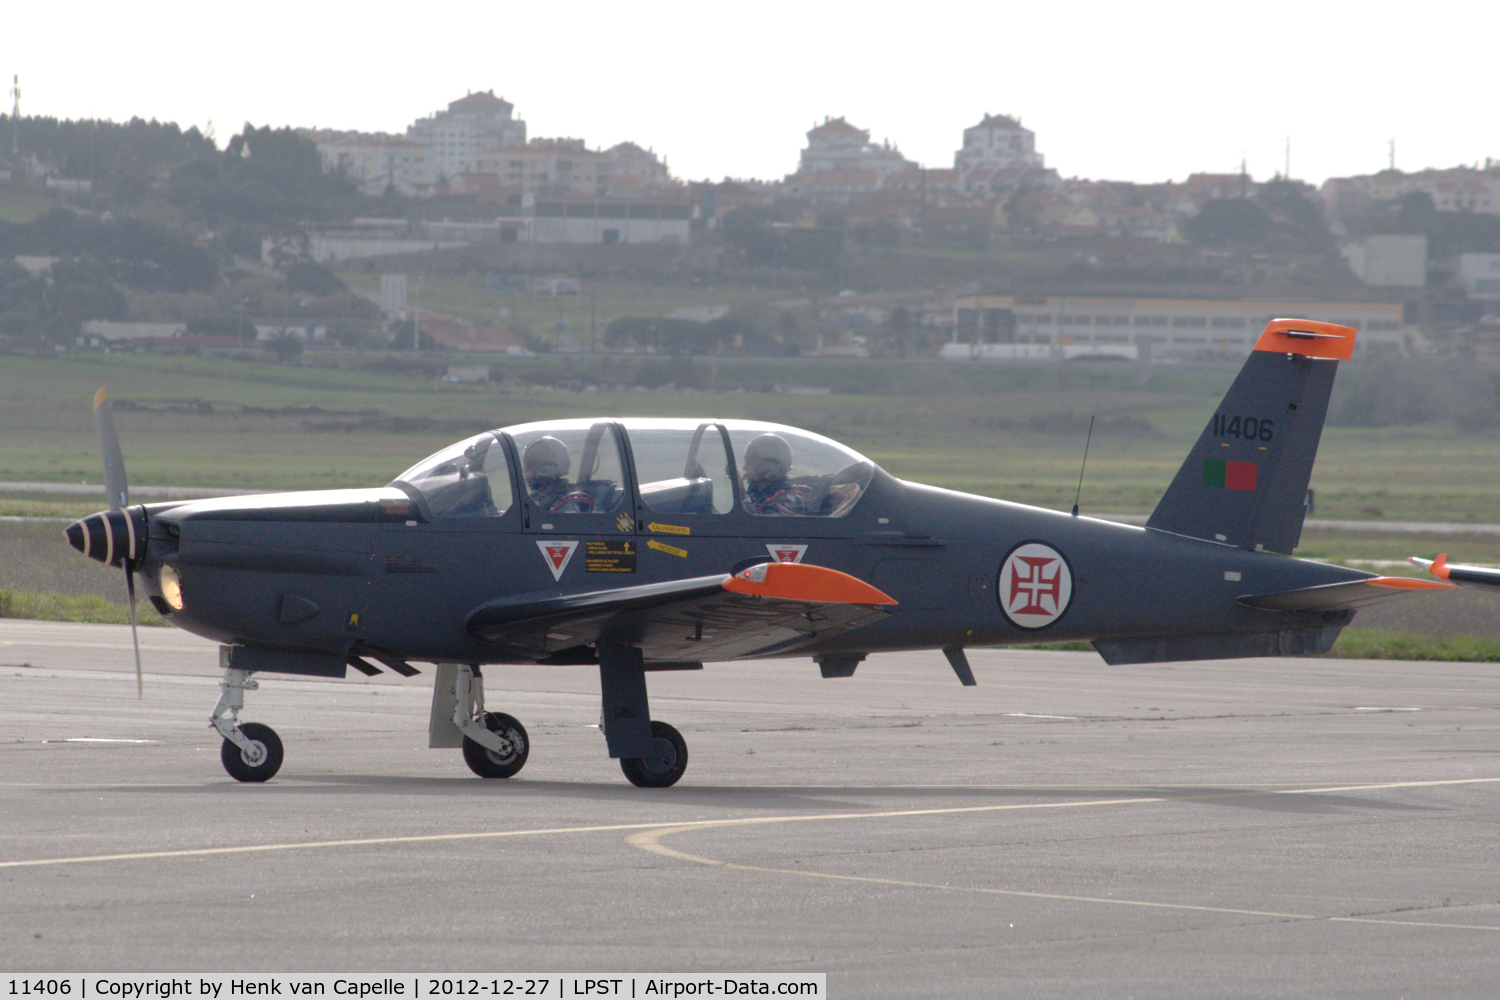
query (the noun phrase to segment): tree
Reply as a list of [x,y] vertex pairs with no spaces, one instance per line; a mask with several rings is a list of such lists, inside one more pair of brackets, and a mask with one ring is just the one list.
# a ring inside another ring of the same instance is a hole
[[1216,247],[1231,244],[1257,244],[1270,233],[1274,225],[1271,215],[1262,207],[1250,199],[1232,198],[1209,201],[1187,224],[1187,232],[1193,243]]
[[307,260],[292,262],[283,269],[289,291],[305,293],[320,296],[337,294],[348,291],[347,286],[327,267],[314,261]]
[[315,143],[291,128],[256,127],[247,123],[242,131],[231,138],[223,154],[182,165],[173,171],[168,188],[171,201],[198,214],[209,225],[218,227],[232,221],[262,225],[292,225],[302,221],[349,217],[361,199],[352,181],[340,173],[324,174]]
[[1270,242],[1288,250],[1307,252],[1331,252],[1335,244],[1326,224],[1321,201],[1314,190],[1306,185],[1279,178],[1261,185],[1254,198],[1255,203],[1265,209],[1272,219],[1273,228],[1269,236]]
[[284,363],[292,358],[300,356],[304,349],[305,343],[301,333],[284,327],[267,341],[266,348],[276,355],[278,363]]

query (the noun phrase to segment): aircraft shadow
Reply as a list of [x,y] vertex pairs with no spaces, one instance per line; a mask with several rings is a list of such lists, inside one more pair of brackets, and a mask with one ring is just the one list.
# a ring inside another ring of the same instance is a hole
[[367,795],[494,797],[681,806],[774,813],[822,810],[838,812],[977,807],[1034,802],[1160,798],[1167,801],[1219,805],[1265,812],[1321,814],[1346,810],[1427,812],[1439,807],[1361,796],[1356,792],[1288,793],[1265,789],[1224,786],[1170,787],[1144,785],[1135,788],[908,786],[678,786],[668,789],[638,789],[615,780],[592,782],[489,780],[466,776],[426,777],[380,775],[311,775],[283,774],[264,785],[244,784],[226,778],[193,785],[106,787],[116,793],[243,795],[263,794],[321,796],[331,793]]

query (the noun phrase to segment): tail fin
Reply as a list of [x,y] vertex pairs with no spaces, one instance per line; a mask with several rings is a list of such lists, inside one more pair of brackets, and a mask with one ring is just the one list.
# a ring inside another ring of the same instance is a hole
[[1326,413],[1338,360],[1351,358],[1356,331],[1346,326],[1304,320],[1276,319],[1269,323],[1246,363],[1148,521],[1146,527],[1249,549],[1290,553],[1298,544],[1306,510],[1306,492]]

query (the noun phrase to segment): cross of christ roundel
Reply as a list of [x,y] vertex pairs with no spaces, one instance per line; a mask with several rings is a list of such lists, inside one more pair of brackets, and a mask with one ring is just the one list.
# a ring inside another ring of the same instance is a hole
[[1027,542],[1018,546],[1009,553],[1001,567],[997,589],[997,598],[1008,619],[1016,626],[1026,629],[1038,629],[1050,625],[1060,617],[1067,608],[1072,596],[1072,574],[1067,562],[1057,550],[1040,542]]

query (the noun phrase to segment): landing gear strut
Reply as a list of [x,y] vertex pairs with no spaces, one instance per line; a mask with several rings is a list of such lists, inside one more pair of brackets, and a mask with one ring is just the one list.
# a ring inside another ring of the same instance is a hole
[[685,741],[678,731],[667,723],[650,719],[643,656],[639,648],[599,642],[598,649],[603,707],[601,725],[611,758],[619,759],[622,771],[630,782],[639,787],[665,788],[675,784],[685,771],[688,755]]
[[230,776],[241,782],[265,782],[275,775],[283,762],[283,747],[274,729],[259,723],[239,723],[238,714],[243,707],[245,691],[258,689],[258,683],[252,679],[249,671],[227,668],[221,684],[221,695],[209,722],[224,738],[221,748],[221,762]]
[[622,771],[628,780],[637,787],[665,788],[675,784],[685,771],[688,755],[685,740],[675,728],[664,722],[653,720],[651,724],[652,742],[652,754],[637,758],[620,758],[620,764]]
[[529,738],[520,721],[504,713],[486,712],[484,708],[483,680],[479,665],[458,666],[455,679],[455,704],[453,722],[463,736],[462,752],[466,763],[475,774],[485,778],[510,778],[524,767],[529,754]]

